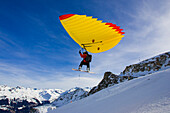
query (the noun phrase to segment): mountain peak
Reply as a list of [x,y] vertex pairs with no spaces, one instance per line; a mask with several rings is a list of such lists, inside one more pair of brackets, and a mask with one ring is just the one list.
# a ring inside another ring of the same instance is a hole
[[143,61],[136,64],[134,64],[127,66],[126,67],[124,71],[119,74],[121,75],[116,75],[111,72],[105,72],[102,81],[96,86],[92,88],[88,94],[89,95],[93,94],[101,90],[114,85],[127,80],[131,80],[132,79],[140,76],[144,76],[148,74],[149,74],[162,70],[169,68],[170,68],[170,52],[167,52],[156,56]]
[[127,66],[126,67],[124,71],[119,75],[121,76],[131,76],[136,77],[143,76],[150,73],[153,73],[160,70],[166,69],[170,67],[170,52],[165,52],[167,53],[161,54],[159,55],[143,61],[136,64],[131,65]]

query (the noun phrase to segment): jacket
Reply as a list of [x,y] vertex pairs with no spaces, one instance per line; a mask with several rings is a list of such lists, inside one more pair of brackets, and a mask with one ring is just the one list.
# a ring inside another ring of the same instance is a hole
[[80,53],[80,55],[83,59],[83,62],[88,63],[85,59],[87,56],[87,54],[84,54]]

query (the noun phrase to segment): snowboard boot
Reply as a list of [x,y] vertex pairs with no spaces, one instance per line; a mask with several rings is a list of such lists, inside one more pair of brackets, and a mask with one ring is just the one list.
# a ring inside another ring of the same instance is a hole
[[79,66],[78,70],[82,70],[80,69],[83,67]]
[[87,72],[91,71],[90,70],[90,68],[87,68]]

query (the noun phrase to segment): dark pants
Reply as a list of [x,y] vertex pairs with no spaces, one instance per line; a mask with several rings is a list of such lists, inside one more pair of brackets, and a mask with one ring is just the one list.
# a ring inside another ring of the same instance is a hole
[[90,68],[89,62],[84,62],[82,60],[79,66],[80,67],[82,67],[82,65],[87,65],[87,68],[91,69]]

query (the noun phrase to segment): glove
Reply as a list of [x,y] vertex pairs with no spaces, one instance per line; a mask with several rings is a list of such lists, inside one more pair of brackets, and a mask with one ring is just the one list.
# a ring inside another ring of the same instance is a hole
[[81,50],[79,50],[79,54],[81,54]]

